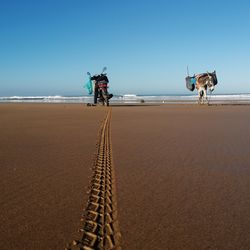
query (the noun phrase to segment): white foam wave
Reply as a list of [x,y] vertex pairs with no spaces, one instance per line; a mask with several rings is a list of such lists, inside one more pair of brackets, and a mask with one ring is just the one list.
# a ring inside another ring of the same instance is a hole
[[[181,102],[179,103],[192,102],[197,102],[197,95],[145,95],[127,94],[124,95],[116,95],[109,101],[112,103],[137,103],[141,102],[160,103],[160,102],[164,103]],[[18,96],[0,97],[0,102],[27,102],[48,103],[89,103],[93,102],[93,96],[90,95],[86,96],[67,96],[56,95],[52,96]],[[250,102],[250,94],[227,94],[215,95],[208,95],[209,101],[220,102],[231,102],[229,101],[241,102],[243,101]]]

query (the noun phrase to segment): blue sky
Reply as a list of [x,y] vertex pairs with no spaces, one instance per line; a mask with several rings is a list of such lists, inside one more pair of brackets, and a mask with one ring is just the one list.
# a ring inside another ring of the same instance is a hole
[[98,73],[102,70],[103,66],[107,66],[110,80],[110,91],[116,94],[134,93],[139,94],[192,94],[185,87],[185,79],[187,64],[191,74],[216,70],[219,83],[214,93],[250,93],[250,17],[250,1],[244,0],[233,1],[219,0],[188,0],[70,0],[28,0],[0,0],[0,96],[27,95],[78,95],[87,94],[83,86],[87,78],[86,72]]

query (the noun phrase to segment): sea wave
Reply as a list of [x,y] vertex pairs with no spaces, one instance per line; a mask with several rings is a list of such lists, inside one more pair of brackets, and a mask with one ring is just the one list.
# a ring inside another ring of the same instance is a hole
[[76,102],[77,103],[85,102],[89,102],[94,98],[90,96],[64,96],[56,95],[54,96],[16,96],[4,97],[0,97],[0,102],[28,102],[47,103],[72,103]]
[[[110,101],[110,103],[140,103],[144,102],[149,103],[193,103],[197,102],[197,95],[144,95],[128,94],[123,95],[115,95]],[[13,103],[11,102],[18,103],[49,103],[93,103],[93,96],[90,95],[86,96],[67,96],[55,95],[53,96],[10,96],[0,97],[0,102],[5,103]],[[222,94],[218,95],[208,95],[209,102],[250,102],[250,94]]]

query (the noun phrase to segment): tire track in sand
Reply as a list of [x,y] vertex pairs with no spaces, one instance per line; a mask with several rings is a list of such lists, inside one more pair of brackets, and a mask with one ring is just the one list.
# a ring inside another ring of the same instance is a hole
[[117,217],[117,206],[115,184],[115,178],[112,158],[111,135],[110,131],[111,109],[109,109],[106,117],[101,126],[97,147],[96,159],[93,168],[93,175],[90,184],[89,196],[86,208],[82,215],[81,221],[83,222],[83,226],[79,230],[82,234],[80,240],[74,240],[72,245],[65,249],[102,250],[121,249],[120,243],[121,237]]

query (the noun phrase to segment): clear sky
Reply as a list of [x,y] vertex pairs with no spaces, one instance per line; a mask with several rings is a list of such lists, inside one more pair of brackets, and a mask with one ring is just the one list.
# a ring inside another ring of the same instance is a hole
[[87,94],[83,86],[87,78],[86,72],[98,73],[102,70],[103,66],[107,66],[110,80],[110,91],[116,94],[134,93],[139,94],[192,94],[185,87],[185,79],[187,64],[191,74],[216,70],[219,83],[214,93],[250,93],[250,1],[246,0],[150,0],[33,0],[0,0],[0,96],[27,95],[78,95]]

